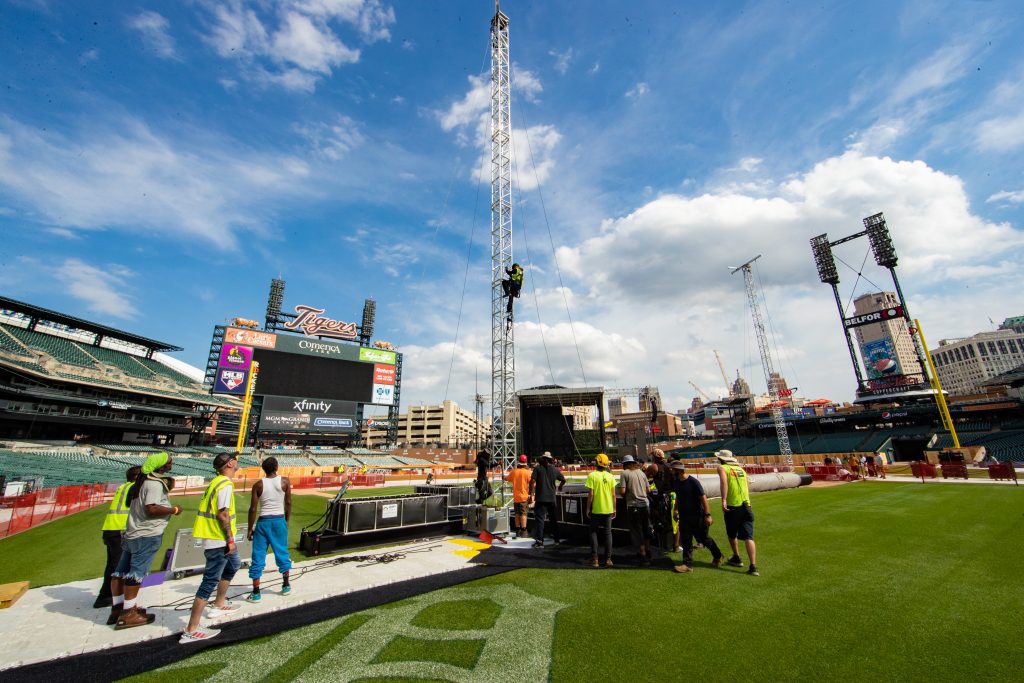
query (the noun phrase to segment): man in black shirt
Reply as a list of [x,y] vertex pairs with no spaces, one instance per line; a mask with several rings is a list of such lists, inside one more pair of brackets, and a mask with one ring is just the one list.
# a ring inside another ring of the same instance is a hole
[[475,483],[477,494],[477,504],[483,504],[486,499],[490,498],[493,494],[492,488],[488,479],[489,475],[489,469],[491,465],[490,456],[488,450],[482,450],[477,453],[475,461],[477,468],[477,473]]
[[565,479],[561,472],[554,466],[552,454],[546,450],[540,458],[538,466],[532,472],[530,483],[530,495],[528,502],[534,504],[534,514],[536,522],[533,547],[543,547],[544,541],[545,524],[550,518],[552,535],[557,545],[559,539],[555,506],[556,502],[556,482],[557,491],[561,491],[565,483]]
[[656,448],[651,451],[652,460],[658,471],[653,476],[655,491],[650,498],[651,506],[650,514],[654,530],[655,539],[659,547],[667,551],[675,548],[675,536],[672,527],[670,504],[670,495],[673,489],[675,477],[665,461],[665,454],[661,449]]
[[687,474],[685,463],[678,461],[671,464],[671,469],[677,476],[674,487],[679,518],[680,535],[683,549],[683,563],[674,567],[675,572],[687,573],[692,571],[693,540],[695,540],[711,551],[713,556],[712,565],[717,568],[722,564],[723,555],[716,543],[708,534],[709,528],[713,522],[704,488],[698,478]]

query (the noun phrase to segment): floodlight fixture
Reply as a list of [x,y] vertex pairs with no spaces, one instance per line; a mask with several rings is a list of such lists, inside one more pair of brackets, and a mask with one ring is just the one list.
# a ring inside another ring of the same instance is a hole
[[838,284],[840,280],[827,233],[812,238],[810,242],[819,277],[822,282],[834,285]]
[[283,300],[285,285],[285,280],[280,278],[274,278],[271,283],[266,312],[266,316],[265,329],[271,330],[275,329],[280,317]]
[[877,264],[890,269],[896,266],[898,261],[894,246],[891,240],[883,213],[878,213],[863,219],[863,223]]
[[374,329],[376,304],[374,298],[367,298],[364,303],[362,319],[362,324],[360,328],[360,336],[364,343],[368,343],[372,336]]

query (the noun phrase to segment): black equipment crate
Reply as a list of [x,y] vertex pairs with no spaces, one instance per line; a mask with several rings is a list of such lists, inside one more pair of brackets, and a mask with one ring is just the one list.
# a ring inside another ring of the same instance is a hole
[[443,495],[410,494],[398,496],[343,499],[333,503],[329,512],[326,527],[329,531],[343,535],[363,534],[381,530],[405,528],[448,523],[447,497]]
[[414,487],[415,494],[442,495],[446,495],[448,500],[447,505],[450,507],[459,507],[471,505],[475,505],[476,490],[472,484],[432,484],[428,485],[418,485]]

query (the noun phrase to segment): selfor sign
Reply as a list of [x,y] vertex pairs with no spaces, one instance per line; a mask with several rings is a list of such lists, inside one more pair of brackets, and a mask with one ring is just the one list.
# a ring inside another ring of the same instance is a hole
[[896,318],[903,317],[903,311],[902,306],[897,306],[877,311],[858,316],[843,319],[844,328],[848,329]]

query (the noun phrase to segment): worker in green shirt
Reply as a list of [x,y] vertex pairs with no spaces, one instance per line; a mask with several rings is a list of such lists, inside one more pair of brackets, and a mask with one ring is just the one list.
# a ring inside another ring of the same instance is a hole
[[601,530],[604,534],[605,558],[604,566],[609,567],[615,566],[612,559],[612,521],[615,517],[615,493],[616,483],[613,475],[609,472],[610,462],[607,454],[599,453],[595,460],[596,470],[589,474],[585,483],[588,493],[587,511],[590,521],[590,535],[592,556],[589,565],[596,568],[601,566],[598,560],[598,534]]

